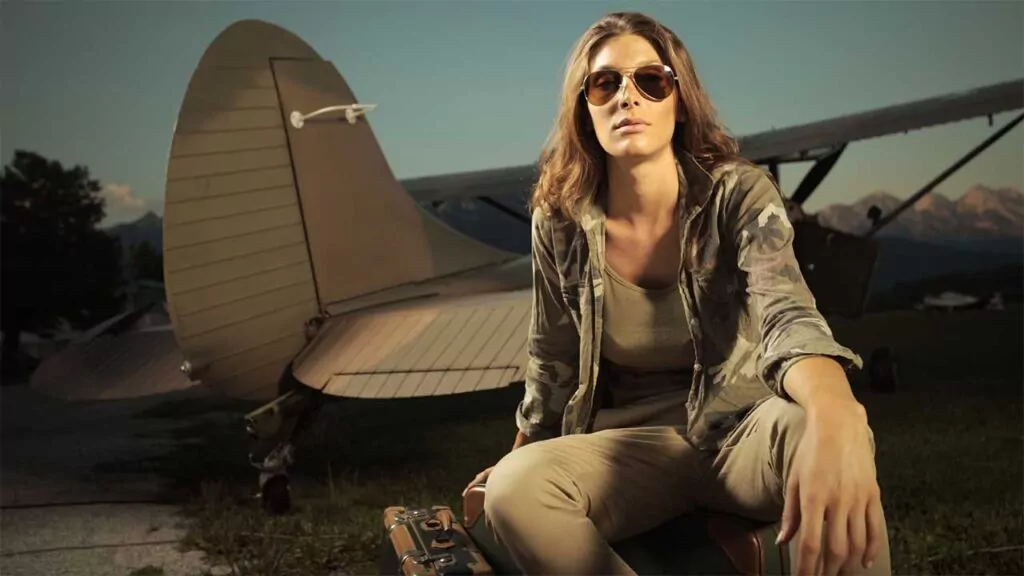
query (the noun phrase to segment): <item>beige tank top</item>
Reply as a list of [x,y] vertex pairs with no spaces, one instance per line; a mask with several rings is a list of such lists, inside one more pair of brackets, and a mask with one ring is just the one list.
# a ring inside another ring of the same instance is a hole
[[666,370],[691,369],[695,358],[678,284],[658,289],[646,289],[635,285],[623,279],[607,264],[605,268],[609,281],[605,283],[602,344],[602,356],[618,366],[644,370]]

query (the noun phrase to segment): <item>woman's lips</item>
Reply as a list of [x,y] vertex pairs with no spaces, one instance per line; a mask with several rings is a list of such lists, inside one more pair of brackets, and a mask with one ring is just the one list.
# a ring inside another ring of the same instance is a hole
[[621,126],[615,129],[615,132],[621,134],[627,134],[640,133],[646,130],[647,125],[640,123],[632,123]]

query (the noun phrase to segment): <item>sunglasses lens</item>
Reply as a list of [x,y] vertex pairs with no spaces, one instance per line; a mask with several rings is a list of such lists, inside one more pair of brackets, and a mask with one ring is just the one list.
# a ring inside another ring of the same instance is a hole
[[650,67],[644,67],[636,70],[633,76],[637,87],[649,97],[655,100],[663,100],[672,94],[674,83],[673,79],[667,70],[662,67],[652,66]]
[[592,105],[599,106],[606,104],[615,94],[621,86],[622,80],[622,74],[614,70],[606,70],[593,73],[588,76],[586,83],[586,98]]

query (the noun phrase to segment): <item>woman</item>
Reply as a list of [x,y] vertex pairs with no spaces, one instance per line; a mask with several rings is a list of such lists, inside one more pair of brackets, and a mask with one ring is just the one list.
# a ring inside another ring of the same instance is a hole
[[835,342],[799,272],[791,244],[793,233],[777,189],[760,169],[738,158],[736,143],[721,129],[681,41],[664,26],[638,13],[616,13],[595,23],[576,44],[568,65],[557,125],[542,158],[542,171],[532,199],[534,290],[525,397],[515,414],[519,430],[511,452],[472,483],[487,481],[486,516],[497,538],[526,573],[621,574],[631,571],[607,543],[638,534],[698,506],[782,523],[781,541],[789,541],[798,570],[833,573],[889,572],[888,545],[874,463],[874,443],[864,409],[852,395],[844,370],[861,364],[857,355]]

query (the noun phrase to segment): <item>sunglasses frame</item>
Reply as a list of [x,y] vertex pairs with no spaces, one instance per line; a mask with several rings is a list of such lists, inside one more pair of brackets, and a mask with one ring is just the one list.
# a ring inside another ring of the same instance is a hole
[[[588,73],[584,78],[580,89],[586,101],[592,105],[597,106],[602,106],[608,104],[615,96],[610,97],[609,100],[601,104],[595,104],[589,100],[587,88],[588,81],[594,74],[608,72],[616,72],[622,75],[622,80],[616,90],[617,93],[623,89],[627,81],[627,79],[633,83],[639,93],[645,98],[654,102],[660,102],[672,96],[676,89],[675,85],[678,81],[678,77],[670,66],[663,64],[650,64],[630,69],[602,69]],[[649,68],[659,68],[668,74],[672,79],[672,84],[671,91],[664,98],[658,99],[644,91],[635,80],[634,73],[638,70],[648,69]]]

